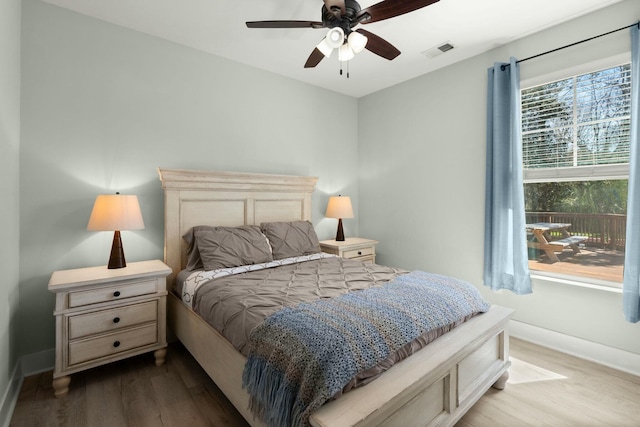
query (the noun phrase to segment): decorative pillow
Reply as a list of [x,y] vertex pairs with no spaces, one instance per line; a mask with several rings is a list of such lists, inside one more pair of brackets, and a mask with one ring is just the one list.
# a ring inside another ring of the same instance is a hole
[[291,222],[276,222],[262,223],[261,226],[262,231],[269,241],[271,245],[274,260],[282,259],[291,257],[307,255],[320,252],[320,248],[319,241],[312,224],[308,221],[295,221]]
[[271,249],[265,237],[257,226],[241,226],[239,227],[214,227],[208,230],[202,229],[194,231],[196,244],[205,270],[210,270],[262,263],[272,261]]
[[191,228],[188,232],[183,235],[183,239],[187,242],[187,264],[185,268],[190,271],[199,269],[203,269],[203,266],[198,247],[195,237],[195,232],[205,230],[212,230],[216,228],[213,226],[200,225]]

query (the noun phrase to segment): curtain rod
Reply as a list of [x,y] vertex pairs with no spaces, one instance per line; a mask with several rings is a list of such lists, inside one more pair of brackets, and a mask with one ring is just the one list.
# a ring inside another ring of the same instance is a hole
[[[620,31],[630,28],[637,25],[640,29],[640,21],[633,24],[622,27],[608,32],[573,43],[557,48],[548,51],[529,57],[516,61],[516,64],[523,62],[558,51],[567,48],[589,41]],[[501,70],[504,71],[506,67],[510,67],[510,64],[504,64],[501,66]]]

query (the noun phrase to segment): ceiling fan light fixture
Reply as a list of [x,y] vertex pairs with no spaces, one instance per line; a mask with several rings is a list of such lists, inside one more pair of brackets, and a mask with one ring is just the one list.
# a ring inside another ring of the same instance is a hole
[[348,61],[354,58],[355,56],[354,50],[349,46],[350,45],[346,43],[339,47],[338,52],[338,57],[339,61],[343,62]]
[[327,41],[326,37],[322,39],[322,40],[316,47],[324,56],[328,58],[330,56],[334,49],[335,48],[331,47]]
[[347,39],[348,40],[348,44],[351,48],[355,54],[362,52],[366,46],[368,39],[367,37],[357,32],[353,31],[349,35]]
[[345,38],[343,29],[339,27],[334,27],[329,30],[325,38],[328,45],[332,48],[338,48],[344,44],[344,40]]

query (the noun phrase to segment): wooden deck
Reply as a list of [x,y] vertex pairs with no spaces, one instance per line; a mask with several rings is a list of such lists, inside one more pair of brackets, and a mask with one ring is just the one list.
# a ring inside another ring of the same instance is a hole
[[536,260],[529,260],[529,267],[532,272],[535,270],[568,275],[581,276],[612,282],[618,282],[622,288],[624,257],[624,252],[599,249],[589,247],[585,248],[581,248],[579,254],[575,254],[570,249],[556,254],[559,258],[559,262],[552,262],[543,251]]

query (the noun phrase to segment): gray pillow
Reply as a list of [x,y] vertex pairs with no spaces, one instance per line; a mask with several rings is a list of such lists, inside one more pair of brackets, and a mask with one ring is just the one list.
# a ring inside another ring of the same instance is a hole
[[198,247],[195,237],[195,232],[201,230],[212,230],[216,228],[213,226],[200,225],[191,228],[188,232],[183,235],[183,239],[187,242],[187,263],[185,269],[190,271],[198,269],[203,269],[203,266]]
[[272,261],[271,249],[265,237],[257,226],[241,226],[239,227],[214,227],[210,229],[200,229],[194,231],[195,240],[205,270],[210,270],[262,263]]
[[310,221],[293,221],[291,222],[270,222],[261,224],[261,228],[264,235],[268,238],[272,248],[273,256],[275,260],[286,258],[313,254],[321,252],[318,238]]

